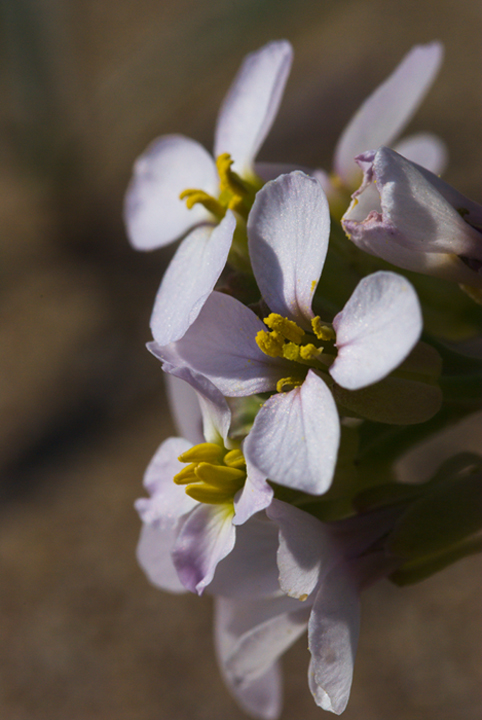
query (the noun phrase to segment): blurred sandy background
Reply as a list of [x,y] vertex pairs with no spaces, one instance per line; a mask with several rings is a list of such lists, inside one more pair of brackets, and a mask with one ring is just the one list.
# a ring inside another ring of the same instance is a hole
[[[176,0],[2,0],[0,66],[0,378],[0,570],[0,717],[4,720],[232,720],[244,717],[224,690],[216,669],[211,640],[210,598],[172,597],[150,587],[134,561],[139,522],[131,504],[140,493],[143,470],[160,441],[172,432],[162,385],[160,364],[144,350],[153,299],[171,249],[143,255],[129,249],[121,221],[122,198],[135,156],[158,134],[181,131],[211,147],[216,110],[243,56],[271,39],[287,37],[295,47],[295,64],[277,122],[259,158],[329,167],[335,138],[360,102],[394,67],[411,45],[440,38],[448,51],[442,73],[410,129],[437,131],[448,143],[452,160],[445,178],[480,202],[481,165],[480,49],[481,13],[479,0]],[[472,557],[418,586],[400,591],[386,583],[366,594],[354,685],[345,720],[479,720],[482,713],[482,624],[480,559]],[[304,639],[285,657],[286,701],[283,720],[312,720],[325,714],[315,707],[306,685],[308,655]]]

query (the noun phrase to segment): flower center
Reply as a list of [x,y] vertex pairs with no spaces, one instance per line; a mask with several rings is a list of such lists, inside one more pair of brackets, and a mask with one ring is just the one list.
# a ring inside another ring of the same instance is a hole
[[[321,370],[332,364],[335,356],[334,347],[335,333],[332,327],[322,323],[320,317],[313,318],[311,322],[313,333],[307,333],[293,321],[278,314],[272,313],[263,320],[270,331],[259,331],[256,336],[256,343],[265,354],[271,357],[280,357],[305,366]],[[297,368],[292,376],[279,380],[276,388],[278,392],[286,392],[302,384],[306,375],[305,369]]]
[[239,449],[228,450],[219,444],[206,442],[193,447],[179,456],[179,461],[189,464],[172,478],[177,485],[186,485],[185,491],[187,495],[200,502],[210,504],[221,504],[232,502],[236,493],[243,487],[246,479],[246,463],[244,457]]
[[201,204],[216,217],[221,220],[229,209],[233,210],[246,220],[253,203],[256,192],[261,187],[261,183],[246,181],[231,169],[233,161],[229,153],[224,153],[217,157],[216,164],[220,181],[218,199],[199,189],[186,189],[180,195],[180,199],[186,201],[186,205],[190,209],[197,203]]

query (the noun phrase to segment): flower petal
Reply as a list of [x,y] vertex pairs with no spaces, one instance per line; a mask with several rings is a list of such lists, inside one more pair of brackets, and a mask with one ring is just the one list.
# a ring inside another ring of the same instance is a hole
[[177,534],[177,526],[167,527],[155,523],[142,526],[141,533],[136,553],[139,564],[146,574],[151,583],[163,590],[175,593],[182,593],[187,591],[180,581],[171,557],[171,553]]
[[441,43],[435,42],[427,45],[414,47],[405,57],[395,70],[364,102],[343,132],[335,149],[334,164],[335,171],[349,188],[354,188],[359,180],[359,171],[354,162],[355,156],[367,150],[392,143],[412,117],[436,76],[442,60],[443,50]]
[[276,562],[276,554],[278,546],[278,529],[276,525],[268,520],[263,513],[251,518],[246,524],[236,528],[236,543],[232,552],[218,564],[213,580],[209,587],[209,593],[218,596],[251,600],[257,597],[279,596],[280,592],[278,580],[278,568]]
[[152,250],[167,244],[177,239],[198,223],[213,219],[209,212],[201,205],[195,205],[190,211],[179,197],[180,193],[186,189],[199,188],[210,194],[218,193],[218,180],[216,168],[212,158],[199,143],[180,135],[167,135],[156,139],[137,160],[134,166],[134,173],[125,198],[124,214],[128,237],[132,245],[138,250]]
[[201,595],[205,588],[212,581],[218,562],[228,555],[234,547],[236,530],[232,522],[234,511],[231,504],[213,505],[199,504],[187,517],[180,530],[172,554],[172,558],[182,584],[188,589]]
[[173,482],[173,477],[186,466],[178,460],[179,455],[191,448],[191,443],[182,438],[170,438],[161,444],[148,466],[144,476],[144,485],[152,498],[142,498],[136,501],[136,507],[143,522],[148,523],[160,520],[170,523],[188,512],[198,503],[184,493],[184,489]]
[[195,391],[188,383],[166,370],[166,374],[164,378],[169,404],[169,408],[174,421],[175,425],[181,436],[187,439],[193,444],[198,444],[203,442],[204,438],[202,430],[202,417],[198,397]]
[[204,375],[226,396],[246,396],[274,389],[279,378],[288,373],[290,365],[287,361],[269,357],[260,350],[255,341],[255,337],[260,330],[267,330],[265,326],[254,313],[235,299],[223,293],[213,292],[206,301],[197,319],[180,340],[165,347],[161,347],[154,343],[147,345],[152,353],[161,360],[173,365],[186,365],[195,371]]
[[253,600],[240,600],[226,599],[218,606],[223,614],[217,621],[218,632],[223,632],[226,651],[224,658],[224,666],[226,674],[235,688],[251,683],[263,675],[305,630],[311,608],[309,604],[305,604],[285,596]]
[[215,606],[215,633],[216,647],[220,669],[227,686],[242,708],[250,715],[261,720],[277,720],[281,712],[282,698],[282,681],[279,663],[274,663],[262,676],[250,683],[237,684],[231,674],[226,672],[224,662],[236,637],[228,631],[226,619],[230,616],[230,605],[229,601],[217,598]]
[[325,260],[330,230],[330,221],[328,203],[319,182],[298,170],[266,184],[258,193],[248,219],[249,250],[254,273],[263,297],[272,311],[289,318],[309,329],[312,316],[311,303]]
[[218,226],[203,226],[196,228],[183,240],[166,271],[156,298],[150,324],[154,339],[161,345],[166,345],[182,337],[198,316],[207,298],[212,291],[225,266],[236,225],[236,221],[233,212],[229,211]]
[[309,671],[309,684],[316,703],[323,709],[340,715],[347,706],[352,680],[354,663],[359,632],[359,606],[358,589],[346,564],[340,564],[327,575],[316,597],[309,623],[309,648],[312,656]]
[[403,277],[392,272],[380,271],[362,279],[358,285],[342,311],[336,316],[333,322],[337,336],[338,355],[329,372],[337,383],[347,389],[354,390],[365,387],[382,379],[400,364],[410,352],[420,336],[423,322],[419,302],[413,286]]
[[278,565],[280,573],[279,581],[282,590],[291,597],[304,600],[311,594],[320,581],[333,567],[341,558],[341,550],[336,544],[327,526],[311,515],[293,506],[278,500],[274,500],[266,512],[268,516],[279,526],[279,536]]
[[446,145],[441,139],[434,135],[429,133],[420,133],[403,139],[395,145],[395,151],[407,159],[423,167],[437,175],[442,173],[446,168],[448,161],[448,151]]
[[233,522],[236,525],[240,525],[246,522],[252,516],[256,513],[268,507],[272,500],[274,492],[272,488],[267,482],[265,474],[260,471],[250,463],[247,458],[247,476],[245,484],[243,488],[238,494],[235,499],[235,516]]
[[264,404],[257,415],[252,429],[245,442],[244,449],[245,457],[262,471],[269,479],[282,485],[314,494],[322,494],[330,487],[335,466],[339,442],[340,431],[338,414],[331,394],[325,383],[310,369],[303,385],[289,392],[274,395]]
[[270,43],[256,52],[252,53],[245,58],[237,75],[220,109],[215,136],[215,158],[224,153],[230,153],[234,161],[233,169],[244,176],[253,172],[252,163],[271,127],[279,107],[291,66],[293,52],[290,43],[283,40]]

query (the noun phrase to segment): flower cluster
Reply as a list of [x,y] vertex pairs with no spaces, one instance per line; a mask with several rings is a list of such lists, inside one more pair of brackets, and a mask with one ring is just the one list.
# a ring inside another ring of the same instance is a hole
[[[151,352],[161,360],[182,435],[163,442],[150,464],[143,481],[149,496],[135,503],[143,523],[137,557],[152,583],[170,592],[208,592],[215,597],[215,639],[222,675],[241,706],[254,718],[278,718],[281,702],[280,655],[308,628],[310,654],[309,687],[318,706],[340,715],[348,703],[359,627],[359,594],[364,587],[385,576],[400,584],[421,579],[457,558],[480,549],[481,514],[475,513],[482,487],[482,458],[458,446],[427,482],[409,485],[397,482],[393,467],[410,446],[474,410],[474,389],[482,384],[472,364],[481,352],[481,323],[471,304],[482,296],[482,209],[438,178],[447,158],[443,141],[427,133],[396,141],[435,78],[443,54],[439,43],[415,47],[381,86],[368,98],[340,136],[331,173],[255,162],[255,158],[276,116],[292,61],[291,44],[279,40],[246,57],[222,106],[215,133],[214,160],[199,143],[178,135],[162,136],[137,160],[124,207],[128,234],[135,248],[148,251],[183,238],[162,280],[151,317]],[[429,282],[445,285],[435,300]],[[449,376],[442,374],[442,357],[448,357]]]

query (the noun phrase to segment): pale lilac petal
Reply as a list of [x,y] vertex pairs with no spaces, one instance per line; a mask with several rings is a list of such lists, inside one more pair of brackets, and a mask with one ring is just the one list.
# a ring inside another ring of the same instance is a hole
[[193,444],[198,444],[204,442],[204,437],[202,429],[202,417],[198,397],[193,388],[188,383],[166,370],[166,374],[164,377],[169,404],[169,408],[174,421],[175,426],[181,436],[187,439]]
[[434,135],[429,133],[420,133],[403,139],[396,144],[394,148],[398,153],[412,162],[416,163],[437,175],[442,173],[446,168],[448,161],[448,151],[446,145],[441,139]]
[[272,42],[246,57],[222,105],[218,118],[215,136],[215,158],[224,153],[230,153],[234,161],[233,169],[243,175],[253,173],[252,163],[271,127],[279,107],[291,66],[293,51],[288,41]]
[[319,182],[297,170],[268,183],[258,193],[248,219],[249,252],[254,273],[263,298],[272,311],[289,318],[308,328],[313,314],[311,307],[312,299],[325,261],[330,230],[330,221],[328,203]]
[[442,61],[443,49],[440,43],[434,42],[427,45],[414,47],[405,57],[395,70],[364,102],[343,132],[335,149],[334,164],[335,171],[349,188],[354,188],[359,180],[359,171],[354,162],[354,158],[362,152],[385,145],[390,145],[410,120],[433,82]]
[[245,442],[244,455],[271,480],[282,485],[314,494],[322,494],[330,487],[337,457],[340,430],[337,409],[327,385],[310,369],[303,385],[287,393],[278,393],[267,400],[257,415],[252,429]]
[[458,213],[463,215],[464,221],[473,227],[482,230],[482,205],[465,196],[438,176],[419,164],[416,168],[422,176],[427,180]]
[[410,283],[402,276],[390,272],[380,271],[362,279],[344,308],[335,318],[333,322],[336,332],[337,357],[330,369],[330,373],[337,383],[347,389],[354,390],[365,387],[382,379],[398,366],[408,355],[418,340],[422,331],[423,321],[419,302],[415,291]]
[[166,271],[156,298],[150,324],[154,339],[161,345],[166,345],[182,337],[198,316],[207,298],[214,288],[225,266],[231,245],[236,223],[233,213],[229,210],[220,224],[214,227],[209,225],[196,228],[183,240]]
[[192,210],[188,210],[184,201],[180,200],[179,196],[185,189],[201,189],[210,194],[218,194],[218,180],[216,168],[212,158],[199,143],[180,135],[168,135],[156,139],[137,160],[134,166],[134,173],[125,198],[124,214],[128,237],[132,245],[138,250],[152,250],[167,244],[182,236],[195,225],[213,219],[210,213],[201,205],[195,205]]
[[190,403],[185,412],[194,411],[196,418],[196,422],[201,419],[203,431],[197,443],[206,441],[229,447],[228,434],[231,422],[231,412],[226,400],[219,390],[205,377],[184,366],[178,367],[164,363],[163,370],[171,377],[176,377],[183,381],[185,385],[193,390],[197,405],[193,410]]
[[214,577],[208,589],[209,593],[218,596],[251,600],[258,597],[273,597],[281,594],[278,581],[278,569],[276,561],[276,556],[278,545],[278,529],[276,525],[268,520],[263,513],[251,518],[245,525],[236,528],[236,543],[232,552],[218,564]]
[[143,522],[143,526],[137,550],[137,556],[139,563],[152,583],[163,589],[181,593],[184,589],[179,579],[171,558],[171,553],[182,518],[198,503],[184,493],[184,489],[173,482],[173,476],[186,466],[177,459],[180,454],[191,447],[191,443],[181,438],[169,438],[159,448],[147,469],[144,478],[144,485],[152,497],[137,499],[135,506]]
[[281,669],[279,663],[275,663],[261,676],[252,682],[237,686],[231,682],[229,677],[224,676],[226,683],[242,709],[251,717],[263,720],[276,720],[280,715],[282,707],[282,680]]
[[345,563],[340,563],[332,572],[327,575],[318,592],[309,621],[309,647],[311,654],[309,673],[309,684],[316,703],[325,710],[340,714],[345,710],[348,701],[352,680],[354,663],[359,632],[359,607],[358,588]]
[[171,553],[177,534],[177,526],[167,527],[161,526],[157,523],[143,525],[136,553],[139,564],[146,574],[151,583],[163,590],[175,593],[186,592],[186,588],[181,583],[171,557]]
[[[218,598],[215,604],[215,638],[218,661],[223,678],[227,686],[240,705],[250,716],[264,720],[277,720],[281,712],[282,700],[282,679],[279,663],[274,663],[262,676],[250,683],[237,683],[235,678],[225,670],[225,658],[228,656],[236,636],[229,632],[228,622],[232,613],[229,601]],[[238,611],[237,605],[234,612]]]
[[188,516],[180,529],[172,554],[174,564],[183,585],[188,589],[201,595],[212,579],[218,562],[228,555],[234,547],[236,530],[232,522],[234,511],[232,505],[227,503],[220,505],[199,504]]
[[141,498],[136,501],[136,507],[143,522],[148,523],[161,520],[169,524],[173,523],[180,517],[190,511],[198,503],[186,495],[183,488],[173,482],[173,477],[186,466],[178,460],[179,455],[191,447],[191,443],[182,438],[169,438],[159,448],[150,463],[144,475],[144,485],[152,498]]
[[154,355],[163,361],[173,365],[186,365],[195,371],[204,375],[226,396],[246,396],[274,389],[278,379],[289,373],[290,362],[269,357],[260,350],[255,341],[255,337],[260,330],[266,330],[266,326],[252,311],[235,299],[223,293],[213,292],[206,301],[196,321],[191,326],[182,339],[166,347],[159,347],[155,342],[147,346]]
[[404,241],[390,223],[380,222],[380,218],[375,213],[364,222],[355,222],[347,218],[342,224],[350,240],[362,250],[374,256],[379,257],[397,267],[437,277],[454,282],[477,286],[482,283],[477,273],[470,269],[456,254],[417,251],[406,247],[399,243]]
[[227,637],[224,641],[227,650],[223,663],[226,674],[235,687],[251,683],[263,675],[295,641],[305,631],[311,608],[309,604],[305,604],[285,596],[274,598],[250,600],[225,599],[219,607],[225,616],[218,619],[218,627]]
[[277,560],[280,573],[279,581],[282,589],[288,596],[304,600],[311,594],[321,580],[341,558],[341,546],[337,545],[328,527],[313,516],[293,506],[275,499],[267,510],[267,514],[279,527],[279,547]]
[[256,513],[268,507],[272,500],[274,493],[273,488],[266,482],[266,475],[253,466],[247,458],[247,478],[244,487],[237,495],[235,499],[235,516],[233,521],[235,525],[240,525],[244,523]]

